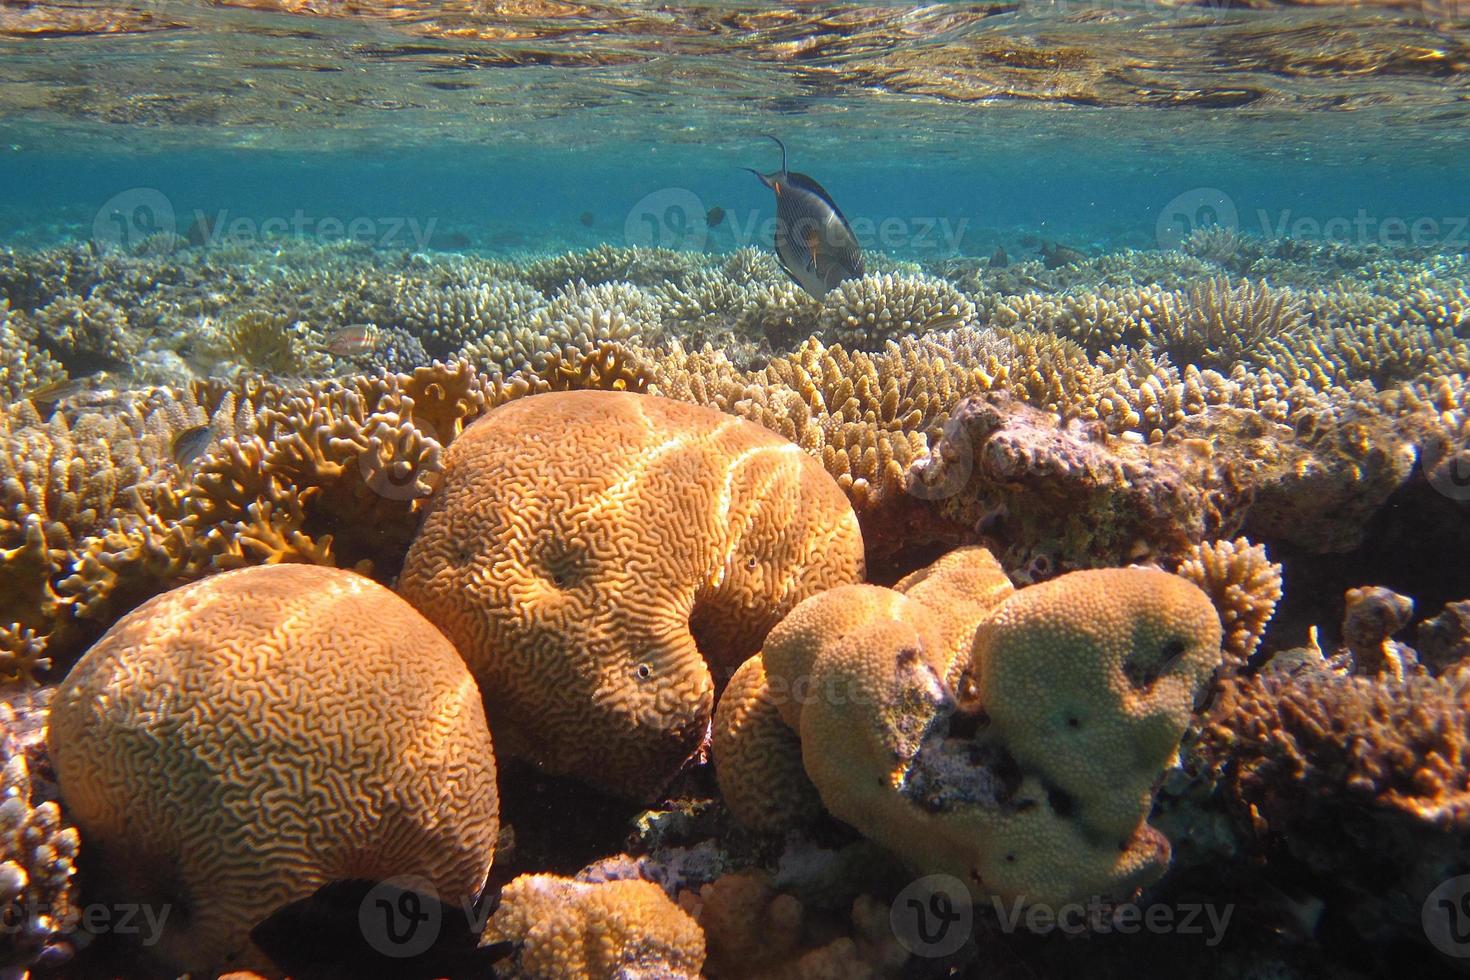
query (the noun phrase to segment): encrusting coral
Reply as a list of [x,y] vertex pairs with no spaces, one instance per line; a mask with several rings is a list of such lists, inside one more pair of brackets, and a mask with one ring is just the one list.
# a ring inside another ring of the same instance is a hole
[[807,595],[862,577],[862,541],[849,502],[816,462],[768,430],[708,409],[628,392],[545,393],[509,402],[466,430],[444,456],[445,474],[404,563],[398,590],[456,643],[485,693],[487,711],[503,751],[620,794],[639,798],[655,791],[704,745],[716,688],[760,645],[771,626]]
[[697,980],[705,959],[705,937],[698,924],[651,881],[623,880],[587,883],[545,874],[520,876],[502,888],[499,907],[487,923],[481,940],[485,944],[513,942],[514,953],[504,965],[497,965],[495,975],[510,980],[588,980],[638,977]]
[[454,901],[473,899],[486,881],[497,836],[497,769],[478,691],[454,648],[409,605],[367,578],[342,570],[277,565],[227,572],[154,598],[122,619],[73,668],[54,696],[47,742],[66,809],[86,839],[87,866],[104,901],[139,902],[173,909],[151,954],[167,969],[198,971],[267,966],[248,938],[252,927],[275,909],[333,880],[418,875]]

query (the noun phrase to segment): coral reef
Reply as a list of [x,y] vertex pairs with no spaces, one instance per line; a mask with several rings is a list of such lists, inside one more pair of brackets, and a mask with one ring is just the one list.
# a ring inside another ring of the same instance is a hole
[[[0,680],[16,690],[61,679],[83,649],[141,603],[177,587],[226,590],[229,570],[257,566],[303,579],[301,603],[355,569],[420,601],[436,589],[505,753],[543,765],[514,773],[528,814],[556,771],[657,805],[634,820],[623,799],[593,807],[597,855],[506,838],[499,875],[587,867],[581,883],[550,888],[574,907],[590,882],[640,876],[664,885],[708,931],[710,976],[896,976],[914,972],[884,918],[903,867],[970,875],[977,894],[1059,899],[1083,891],[1126,892],[1179,864],[1149,895],[1200,888],[1221,901],[1304,885],[1322,897],[1333,934],[1423,942],[1417,907],[1437,881],[1464,869],[1467,604],[1453,555],[1463,550],[1470,448],[1470,256],[1431,249],[1251,237],[1215,227],[1163,252],[1046,244],[1037,260],[999,229],[1009,258],[870,255],[871,274],[815,301],[789,282],[764,247],[721,254],[618,247],[519,259],[302,241],[155,235],[124,248],[0,249]],[[62,907],[75,835],[56,822],[46,754],[34,739],[7,756],[6,793],[28,801],[27,833],[59,841],[51,869],[8,858]],[[525,928],[502,970],[535,974],[539,947],[631,972],[574,936]],[[80,818],[79,882],[130,883],[108,864],[135,835],[92,834]],[[1189,623],[1187,653],[1155,680],[1157,650],[1123,649],[1126,622],[1141,643],[1173,617]],[[70,949],[57,924],[31,917],[12,958],[48,969]],[[864,852],[841,889],[792,871],[832,841]],[[1314,622],[1351,584],[1347,597],[1340,649],[1321,650]],[[560,397],[641,406],[529,421]],[[1191,720],[1215,619],[1224,670]],[[1070,570],[1133,563],[1106,587],[1082,588]],[[209,847],[187,843],[179,868],[211,860]],[[722,806],[697,760],[708,743]],[[653,971],[696,972],[684,951]],[[1141,576],[1166,584],[1140,599]]]
[[499,907],[486,925],[483,943],[513,942],[515,951],[510,963],[496,969],[497,976],[522,980],[580,980],[584,978],[657,977],[673,980],[697,980],[705,959],[705,938],[698,924],[650,881],[626,880],[588,883],[542,874],[521,876],[503,888]]
[[572,775],[619,794],[640,797],[655,792],[701,747],[707,735],[714,693],[791,607],[811,593],[862,577],[862,544],[851,508],[832,480],[794,446],[764,429],[710,410],[631,392],[548,393],[509,402],[467,430],[445,454],[445,476],[405,561],[398,590],[457,643],[485,693],[488,713],[503,751],[530,759],[549,772]]
[[106,899],[174,907],[151,954],[170,970],[203,970],[264,965],[247,934],[268,913],[334,879],[419,875],[443,895],[471,899],[485,883],[497,834],[497,795],[493,752],[477,690],[454,649],[414,610],[383,587],[351,572],[279,565],[227,572],[157,597],[120,620],[71,671],[54,696],[47,742],[67,811],[86,838],[89,873]]

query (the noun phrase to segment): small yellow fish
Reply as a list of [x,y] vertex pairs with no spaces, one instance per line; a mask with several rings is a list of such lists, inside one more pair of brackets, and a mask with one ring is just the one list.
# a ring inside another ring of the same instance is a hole
[[334,330],[328,335],[324,346],[327,351],[336,356],[350,356],[370,352],[377,346],[381,333],[374,324],[352,324]]
[[213,439],[214,435],[210,424],[191,426],[175,434],[170,443],[170,454],[177,466],[185,467],[202,453]]

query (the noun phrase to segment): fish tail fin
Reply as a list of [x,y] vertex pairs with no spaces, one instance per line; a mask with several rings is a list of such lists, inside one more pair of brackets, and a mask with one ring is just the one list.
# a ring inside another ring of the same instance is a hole
[[787,172],[786,149],[783,142],[772,134],[762,134],[763,137],[772,140],[780,147],[782,155],[782,162],[781,169],[782,173]]

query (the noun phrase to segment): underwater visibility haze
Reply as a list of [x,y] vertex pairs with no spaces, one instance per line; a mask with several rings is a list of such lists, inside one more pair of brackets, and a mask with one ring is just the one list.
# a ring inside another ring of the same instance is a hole
[[1037,0],[968,4],[0,0],[0,968],[7,977],[923,978],[1459,976],[1470,955],[1470,6],[1458,0]]

